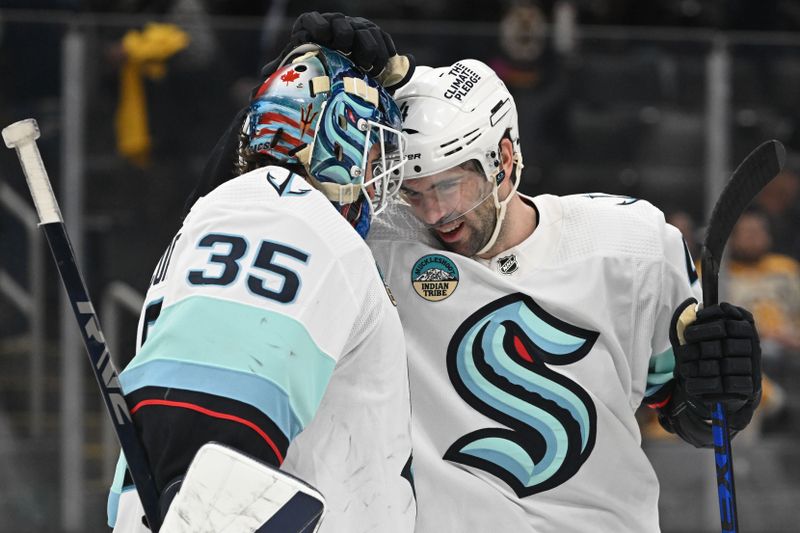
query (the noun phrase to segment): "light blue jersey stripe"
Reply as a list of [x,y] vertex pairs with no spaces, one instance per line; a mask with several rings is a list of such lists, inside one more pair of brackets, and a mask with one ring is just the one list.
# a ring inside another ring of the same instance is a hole
[[284,390],[271,381],[260,376],[211,366],[164,359],[151,361],[124,372],[120,377],[122,387],[126,394],[148,386],[181,389],[207,393],[239,401],[257,408],[268,416],[280,429],[290,441],[308,424],[302,422],[292,408],[292,402]]
[[675,366],[675,358],[672,348],[652,357],[649,362],[647,381],[647,387],[645,393],[645,397],[653,396],[661,387],[672,379]]
[[114,527],[116,523],[118,512],[120,498],[122,493],[131,490],[135,490],[135,486],[123,486],[125,473],[127,468],[127,464],[121,451],[115,469],[115,473],[107,503],[107,520],[109,527]]
[[[148,335],[147,341],[119,378],[126,394],[148,385],[185,388],[228,397],[254,405],[272,418],[291,439],[311,421],[318,407],[333,371],[336,362],[318,347],[304,326],[295,319],[270,310],[214,298],[194,296],[164,309]],[[276,411],[276,407],[287,401],[292,413]]]

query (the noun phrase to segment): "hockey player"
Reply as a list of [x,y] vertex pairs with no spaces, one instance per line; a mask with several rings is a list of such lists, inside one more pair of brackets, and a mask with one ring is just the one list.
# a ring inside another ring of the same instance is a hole
[[[383,209],[393,192],[387,186],[389,173],[401,179],[402,159],[399,111],[384,89],[340,54],[315,45],[296,49],[256,91],[237,133],[237,177],[208,184],[155,269],[139,324],[137,354],[119,376],[166,508],[196,451],[205,443],[215,440],[292,474],[315,487],[326,498],[327,510],[320,532],[411,532],[416,510],[410,478],[410,414],[405,349],[398,315],[365,242],[373,215]],[[144,531],[141,510],[121,459],[109,501],[109,523],[118,531]]]
[[[640,446],[641,437],[634,413],[642,402],[658,409],[663,425],[695,445],[712,445],[709,403],[720,397],[729,405],[731,427],[738,430],[747,425],[760,396],[759,344],[749,312],[724,304],[699,311],[697,322],[679,334],[676,330],[677,316],[697,302],[700,284],[678,230],[666,224],[662,213],[646,201],[604,194],[528,197],[516,193],[522,169],[515,104],[495,72],[479,61],[465,59],[445,68],[417,69],[414,79],[394,96],[404,115],[408,160],[401,195],[407,204],[373,232],[370,245],[396,296],[409,350],[419,532],[433,532],[468,523],[472,530],[658,532],[658,479]],[[679,335],[692,344],[679,347]]]
[[[417,532],[468,531],[560,532],[569,531],[658,532],[658,480],[643,451],[634,411],[643,402],[658,410],[662,425],[696,446],[712,446],[709,404],[718,400],[725,403],[733,431],[746,427],[760,398],[760,347],[750,312],[724,303],[700,310],[693,324],[679,330],[677,317],[694,310],[699,288],[693,264],[677,229],[665,223],[663,213],[644,200],[603,194],[527,197],[516,192],[523,168],[514,100],[494,72],[478,60],[464,60],[443,68],[419,68],[409,83],[394,94],[402,112],[408,141],[406,170],[401,195],[406,203],[373,228],[369,243],[397,299],[408,348],[412,399],[415,477],[418,499]],[[341,16],[306,14],[297,20],[307,39],[333,43],[344,26]]]

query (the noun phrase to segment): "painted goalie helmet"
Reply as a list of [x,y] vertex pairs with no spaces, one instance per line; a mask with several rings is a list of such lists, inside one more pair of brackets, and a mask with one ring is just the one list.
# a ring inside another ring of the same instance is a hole
[[[384,209],[401,184],[403,175],[403,142],[399,109],[384,88],[355,67],[353,63],[340,53],[312,44],[299,47],[287,55],[280,67],[261,85],[251,100],[250,109],[244,124],[250,151],[267,155],[282,163],[303,165],[310,177],[309,181],[337,206],[363,236],[368,231],[370,218]],[[372,201],[361,201],[362,197]]]

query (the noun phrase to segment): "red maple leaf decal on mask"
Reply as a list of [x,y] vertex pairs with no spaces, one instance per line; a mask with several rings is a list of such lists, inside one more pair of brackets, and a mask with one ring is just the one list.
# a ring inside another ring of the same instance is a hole
[[289,83],[294,81],[301,76],[300,75],[299,73],[292,69],[283,74],[280,78],[283,81],[288,85]]

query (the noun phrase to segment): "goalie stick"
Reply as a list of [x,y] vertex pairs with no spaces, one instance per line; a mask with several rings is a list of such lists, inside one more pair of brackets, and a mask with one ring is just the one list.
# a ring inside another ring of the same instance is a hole
[[152,531],[157,532],[160,526],[158,495],[144,449],[134,427],[129,409],[119,384],[118,373],[112,362],[93,306],[84,281],[76,263],[73,250],[48,176],[36,143],[39,133],[37,122],[32,118],[12,123],[1,131],[6,146],[15,149],[32,195],[39,219],[58,269],[86,348],[96,380],[138,493],[148,522]]
[[[737,220],[761,189],[782,170],[785,159],[785,148],[778,140],[770,140],[760,145],[743,160],[733,173],[712,210],[701,254],[701,282],[704,306],[718,304],[718,282],[720,263],[726,242]],[[721,402],[715,402],[712,413],[712,430],[714,446],[721,525],[723,533],[735,533],[739,530],[735,496],[731,443],[724,406]]]

